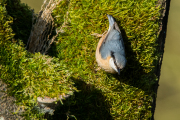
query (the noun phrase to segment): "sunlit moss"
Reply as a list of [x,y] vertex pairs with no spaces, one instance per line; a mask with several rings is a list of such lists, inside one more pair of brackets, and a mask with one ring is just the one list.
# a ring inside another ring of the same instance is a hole
[[[151,117],[152,87],[157,78],[154,73],[154,69],[156,65],[158,58],[158,54],[156,50],[157,45],[156,41],[158,36],[157,34],[159,25],[158,26],[159,10],[160,9],[156,4],[157,0],[148,1],[146,0],[138,0],[134,1],[130,0],[121,0],[123,1],[116,0],[112,1],[98,0],[74,0],[66,4],[67,12],[61,13],[65,10],[59,6],[54,12],[54,16],[64,16],[63,20],[67,20],[67,26],[63,28],[64,32],[60,34],[56,43],[58,57],[61,59],[62,63],[67,65],[69,70],[72,71],[72,76],[77,79],[81,79],[88,84],[92,84],[96,89],[100,90],[110,105],[110,114],[113,119],[147,119]],[[112,15],[116,19],[121,30],[124,39],[125,47],[127,58],[127,64],[126,68],[122,71],[120,77],[106,73],[102,70],[96,71],[98,68],[97,64],[95,60],[95,54],[96,46],[99,40],[100,39],[90,35],[93,33],[97,33],[101,34],[107,30],[109,25],[106,14]],[[58,22],[60,19],[55,19],[56,23],[61,26],[62,22]],[[99,113],[95,110],[97,106],[94,106],[94,110],[92,114]],[[86,119],[86,116],[77,116],[81,119]],[[76,112],[71,113],[76,116]],[[69,111],[73,111],[73,107],[72,109]],[[81,111],[80,108],[77,110]],[[94,119],[90,117],[89,119]]]
[[24,47],[24,45],[20,39],[18,43],[14,38],[14,34],[12,30],[11,26],[13,22],[13,18],[7,14],[6,8],[0,4],[0,41],[0,79],[8,85],[8,94],[16,98],[16,104],[20,105],[25,111],[23,114],[26,119],[32,118],[37,119],[43,118],[41,113],[35,112],[34,113],[33,109],[37,104],[37,97],[41,96],[41,97],[45,96],[54,97],[58,98],[61,94],[67,93],[77,89],[72,85],[74,84],[70,78],[72,72],[67,69],[66,65],[62,64],[57,58],[53,58],[48,56],[42,55],[40,53],[32,54],[27,52]]

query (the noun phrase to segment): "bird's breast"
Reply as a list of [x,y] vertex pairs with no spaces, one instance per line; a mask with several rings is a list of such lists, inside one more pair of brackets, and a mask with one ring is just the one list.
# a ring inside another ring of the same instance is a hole
[[99,42],[97,46],[96,53],[96,60],[99,66],[105,70],[107,72],[112,73],[116,73],[116,71],[110,66],[109,61],[111,57],[111,56],[106,57],[106,59],[103,59],[100,53],[100,50],[99,50],[102,44],[104,39],[105,39],[107,34],[103,35],[101,39],[100,38]]

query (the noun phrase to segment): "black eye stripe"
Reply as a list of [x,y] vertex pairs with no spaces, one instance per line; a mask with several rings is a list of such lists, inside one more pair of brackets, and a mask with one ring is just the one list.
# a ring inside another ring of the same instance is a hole
[[114,53],[115,52],[111,51],[111,55],[114,59],[115,58]]
[[114,53],[115,52],[111,51],[111,56],[113,59],[115,65],[118,70],[117,62],[116,64]]

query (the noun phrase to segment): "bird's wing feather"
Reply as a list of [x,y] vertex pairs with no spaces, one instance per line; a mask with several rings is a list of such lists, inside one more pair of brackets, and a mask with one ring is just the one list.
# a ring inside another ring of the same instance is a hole
[[[113,52],[117,52],[122,55],[125,56],[125,52],[124,47],[123,39],[120,32],[118,31],[120,30],[116,30],[114,26],[108,33],[102,44],[100,48],[100,52],[103,59],[106,59],[109,55],[110,57],[111,51]],[[115,24],[114,25],[115,27]]]

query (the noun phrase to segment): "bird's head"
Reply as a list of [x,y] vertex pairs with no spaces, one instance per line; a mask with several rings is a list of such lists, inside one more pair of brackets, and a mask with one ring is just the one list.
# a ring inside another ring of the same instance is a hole
[[120,75],[120,71],[125,67],[126,63],[126,59],[124,55],[119,54],[115,52],[112,52],[111,50],[111,57],[109,61],[110,66]]

